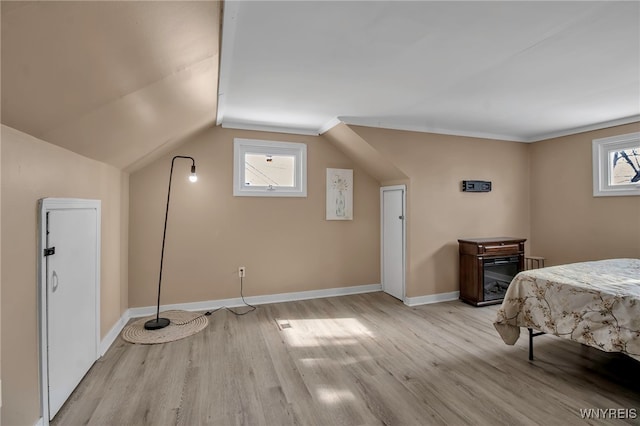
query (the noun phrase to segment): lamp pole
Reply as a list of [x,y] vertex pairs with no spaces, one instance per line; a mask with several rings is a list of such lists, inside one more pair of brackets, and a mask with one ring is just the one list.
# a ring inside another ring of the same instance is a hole
[[148,330],[155,330],[164,328],[170,324],[170,320],[166,318],[160,318],[159,315],[161,289],[163,265],[165,247],[167,224],[168,215],[170,200],[171,186],[174,163],[177,158],[186,159],[190,159],[192,163],[189,179],[192,182],[197,181],[195,161],[193,157],[187,156],[174,156],[172,160],[169,181],[165,216],[160,264],[159,279],[158,284],[157,307],[156,318],[145,322],[144,328]]

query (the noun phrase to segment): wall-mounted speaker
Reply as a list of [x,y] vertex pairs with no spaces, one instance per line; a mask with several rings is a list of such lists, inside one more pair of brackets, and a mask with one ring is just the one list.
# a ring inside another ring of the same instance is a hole
[[467,180],[462,180],[462,192],[490,192],[492,188],[492,181]]

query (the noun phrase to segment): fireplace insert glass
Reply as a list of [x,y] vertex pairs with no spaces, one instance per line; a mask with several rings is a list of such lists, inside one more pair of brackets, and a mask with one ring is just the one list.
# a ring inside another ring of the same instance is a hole
[[484,301],[503,299],[508,287],[512,280],[518,272],[519,260],[518,256],[503,257],[484,259],[483,283]]

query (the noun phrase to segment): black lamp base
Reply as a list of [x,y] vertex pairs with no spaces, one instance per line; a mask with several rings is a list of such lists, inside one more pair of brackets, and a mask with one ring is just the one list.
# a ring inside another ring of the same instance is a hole
[[144,328],[148,330],[155,330],[164,328],[170,324],[170,320],[166,318],[156,318],[158,319],[153,319],[148,321],[144,324]]

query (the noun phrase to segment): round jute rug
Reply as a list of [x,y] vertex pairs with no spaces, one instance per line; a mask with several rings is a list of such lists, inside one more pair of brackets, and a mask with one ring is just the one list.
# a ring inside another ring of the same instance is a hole
[[170,323],[167,327],[156,330],[146,330],[144,327],[145,322],[156,317],[155,315],[148,317],[139,319],[126,326],[122,332],[122,338],[128,342],[142,344],[157,344],[169,342],[181,339],[195,334],[204,329],[208,323],[208,318],[204,314],[197,312],[193,312],[173,310],[160,313],[160,317],[169,319]]

